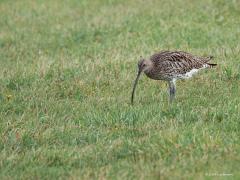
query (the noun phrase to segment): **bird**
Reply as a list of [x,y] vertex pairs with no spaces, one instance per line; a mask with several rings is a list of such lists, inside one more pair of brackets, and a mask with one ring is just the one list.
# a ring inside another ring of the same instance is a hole
[[138,63],[138,71],[137,76],[134,82],[133,87],[131,99],[131,103],[133,106],[134,95],[137,84],[140,76],[143,71],[147,77],[154,80],[160,80],[168,82],[169,90],[170,97],[168,98],[171,104],[175,98],[176,90],[176,81],[180,79],[186,79],[190,78],[200,70],[207,68],[212,68],[218,65],[216,64],[208,62],[214,57],[210,56],[205,57],[197,56],[187,52],[181,51],[160,51],[160,52],[153,54],[149,59],[145,59],[141,57]]

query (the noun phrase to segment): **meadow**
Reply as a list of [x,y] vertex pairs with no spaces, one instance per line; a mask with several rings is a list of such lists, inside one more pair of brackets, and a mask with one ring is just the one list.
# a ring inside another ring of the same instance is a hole
[[[34,1],[28,0],[15,1],[11,0],[0,0],[0,165],[0,179],[199,179],[211,179],[215,178],[240,179],[240,173],[240,62],[240,0],[185,0],[128,0],[54,0],[50,1],[38,0]],[[181,50],[203,56],[214,55],[213,62],[219,64],[216,68],[202,71],[191,79],[177,82],[176,101],[170,106],[168,102],[167,83],[151,80],[142,75],[137,87],[134,107],[130,103],[131,90],[137,71],[137,63],[141,55],[146,58],[161,50]]]

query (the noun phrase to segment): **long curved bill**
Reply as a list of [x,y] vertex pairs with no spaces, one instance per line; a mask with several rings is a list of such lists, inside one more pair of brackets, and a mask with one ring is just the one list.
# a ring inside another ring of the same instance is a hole
[[131,99],[131,103],[133,106],[134,95],[136,87],[137,84],[141,73],[141,71],[138,71],[138,73],[134,83],[132,94]]

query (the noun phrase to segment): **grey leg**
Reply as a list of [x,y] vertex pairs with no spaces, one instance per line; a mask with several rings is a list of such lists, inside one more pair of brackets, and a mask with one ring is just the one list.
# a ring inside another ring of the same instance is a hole
[[170,103],[172,103],[175,98],[176,90],[175,80],[170,81],[168,82],[169,84],[169,89],[170,99]]

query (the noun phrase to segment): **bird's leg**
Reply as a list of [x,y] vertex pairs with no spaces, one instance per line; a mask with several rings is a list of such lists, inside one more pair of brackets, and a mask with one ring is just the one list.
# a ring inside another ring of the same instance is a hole
[[170,81],[168,82],[169,84],[169,89],[170,99],[170,103],[172,103],[175,98],[176,90],[175,80]]

